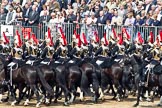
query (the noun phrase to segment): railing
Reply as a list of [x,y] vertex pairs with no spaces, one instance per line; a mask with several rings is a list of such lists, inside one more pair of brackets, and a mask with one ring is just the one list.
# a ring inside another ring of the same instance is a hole
[[162,30],[162,26],[155,27],[151,26],[115,26],[100,25],[92,24],[93,25],[81,24],[65,23],[59,24],[61,23],[54,24],[48,23],[44,23],[40,24],[37,26],[22,26],[22,23],[20,22],[15,22],[15,24],[11,25],[5,25],[1,23],[1,28],[0,26],[1,35],[4,30],[5,27],[11,27],[8,29],[13,29],[13,36],[8,36],[10,39],[12,43],[13,41],[13,37],[15,34],[17,29],[22,36],[22,39],[24,35],[27,35],[27,32],[30,31],[30,32],[35,34],[38,39],[44,39],[44,36],[47,31],[48,27],[51,29],[51,34],[53,38],[53,41],[55,41],[58,33],[59,33],[59,27],[63,27],[62,28],[66,37],[68,43],[70,43],[72,39],[72,36],[75,29],[78,34],[82,35],[84,32],[87,37],[88,42],[89,41],[91,36],[94,36],[94,32],[97,32],[100,39],[103,37],[104,32],[106,32],[106,35],[108,39],[112,34],[112,29],[113,27],[117,34],[122,32],[122,28],[126,28],[131,37],[132,42],[133,41],[137,35],[137,32],[141,32],[141,34],[144,39],[144,40],[148,40],[148,37],[150,33],[150,31],[152,31],[154,35],[154,41],[157,35],[158,35],[160,30]]

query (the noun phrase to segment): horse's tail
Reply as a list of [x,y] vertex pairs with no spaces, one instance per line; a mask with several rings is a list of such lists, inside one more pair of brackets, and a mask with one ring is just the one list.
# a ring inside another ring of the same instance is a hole
[[54,94],[54,92],[52,88],[47,82],[43,76],[43,74],[38,67],[37,70],[38,76],[42,84],[46,91],[48,91],[50,94],[51,95],[53,96]]

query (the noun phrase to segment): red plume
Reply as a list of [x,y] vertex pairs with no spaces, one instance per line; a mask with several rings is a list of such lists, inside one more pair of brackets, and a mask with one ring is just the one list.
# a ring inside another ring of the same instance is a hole
[[67,45],[66,37],[65,36],[63,31],[61,27],[59,27],[60,32],[65,46],[66,45]]
[[153,43],[154,42],[153,37],[153,33],[154,32],[150,31],[150,41],[149,39],[150,43]]
[[22,41],[19,33],[17,29],[16,32],[17,37],[18,35],[18,44],[17,42],[18,47],[21,47],[22,45]]
[[6,36],[4,31],[3,33],[3,36],[5,40],[4,44],[5,42],[5,44],[9,44],[9,40]]
[[106,33],[104,33],[105,44],[108,45],[108,42],[106,37]]
[[35,35],[34,32],[31,37],[33,39],[36,44],[37,46],[38,44],[38,40]]
[[114,28],[112,28],[112,30],[115,40],[117,37],[117,35]]
[[118,34],[119,40],[118,42],[121,46],[123,43],[123,36],[120,34]]
[[48,29],[48,37],[50,40],[50,45],[53,45],[54,44],[52,40],[51,33],[51,31],[49,27]]
[[159,40],[161,43],[162,39],[162,29],[160,32],[160,38]]
[[95,38],[97,43],[99,43],[99,37],[97,31],[94,32]]
[[138,41],[142,44],[144,41],[142,37],[140,32],[138,32]]
[[86,38],[85,33],[82,33],[83,40],[85,45],[88,45],[87,39]]
[[126,29],[127,28],[122,28],[122,32],[126,34],[128,40],[131,38],[130,33],[129,35]]
[[30,31],[28,31],[28,40],[30,40]]
[[78,42],[78,47],[82,46],[81,45],[81,41],[79,33],[77,36]]

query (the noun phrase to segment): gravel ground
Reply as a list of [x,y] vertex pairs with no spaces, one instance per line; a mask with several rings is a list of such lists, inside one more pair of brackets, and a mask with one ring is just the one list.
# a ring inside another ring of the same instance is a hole
[[[97,104],[93,104],[91,100],[89,99],[91,98],[86,98],[86,101],[84,102],[80,102],[78,98],[76,99],[74,103],[67,107],[68,106],[63,106],[63,100],[59,100],[58,103],[53,103],[49,106],[44,106],[46,105],[41,104],[41,108],[67,108],[65,107],[70,108],[133,108],[133,104],[134,105],[136,101],[136,97],[129,96],[128,98],[123,100],[124,101],[118,102],[115,100],[111,100],[112,97],[110,96],[105,96],[106,100],[103,102],[99,101]],[[158,101],[159,103],[159,98],[156,98],[154,102],[152,103],[153,102],[149,102],[145,101],[139,103],[141,104],[136,108],[162,108],[162,105],[161,107],[157,107]],[[20,104],[21,105],[17,105],[13,107],[14,106],[11,106],[9,102],[5,103],[1,103],[0,105],[0,108],[24,108],[23,103],[22,101]],[[26,108],[34,108],[36,104],[36,102],[34,99],[30,101],[29,106],[24,107]]]

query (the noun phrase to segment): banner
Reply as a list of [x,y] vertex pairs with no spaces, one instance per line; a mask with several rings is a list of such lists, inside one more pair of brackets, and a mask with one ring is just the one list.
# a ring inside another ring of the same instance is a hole
[[13,26],[9,25],[1,25],[1,37],[3,35],[3,31],[4,32],[6,36],[13,36]]

